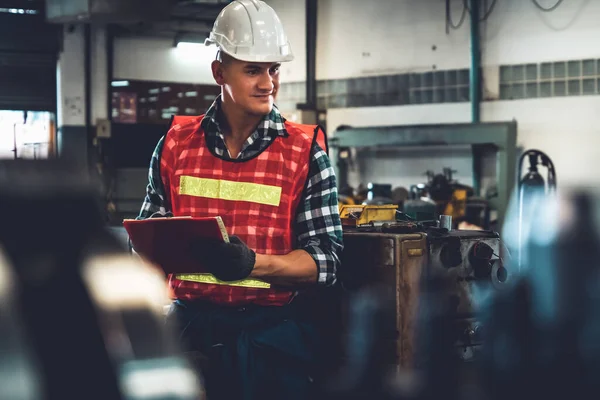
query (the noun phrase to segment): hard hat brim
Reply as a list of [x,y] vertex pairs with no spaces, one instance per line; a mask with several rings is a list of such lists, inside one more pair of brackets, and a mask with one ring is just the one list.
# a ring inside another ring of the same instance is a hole
[[204,42],[205,46],[209,46],[216,45],[220,51],[222,51],[231,57],[237,60],[247,62],[288,62],[293,61],[295,57],[291,52],[285,55],[268,55],[246,54],[242,54],[231,51],[225,46],[221,45],[216,41],[212,39],[208,38]]

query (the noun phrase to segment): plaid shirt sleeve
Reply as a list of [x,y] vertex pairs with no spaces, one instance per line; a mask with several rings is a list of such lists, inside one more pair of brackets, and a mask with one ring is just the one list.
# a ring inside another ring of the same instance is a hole
[[164,216],[171,211],[166,208],[165,195],[165,191],[160,172],[160,156],[164,143],[164,136],[159,141],[154,151],[151,159],[148,178],[149,182],[147,186],[146,193],[139,215],[136,219],[145,219],[160,215]]
[[336,281],[336,275],[340,262],[340,255],[343,248],[343,238],[342,227],[339,215],[336,177],[327,154],[321,149],[319,145],[315,144],[312,150],[312,155],[309,167],[309,176],[303,199],[299,206],[296,218],[296,231],[299,248],[308,252],[314,259],[319,270],[318,279],[318,284],[328,286],[333,285]]

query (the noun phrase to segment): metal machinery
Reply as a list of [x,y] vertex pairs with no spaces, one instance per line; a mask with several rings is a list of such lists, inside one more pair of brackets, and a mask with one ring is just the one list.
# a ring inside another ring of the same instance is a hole
[[196,400],[203,399],[202,383],[188,359],[179,352],[171,332],[165,329],[163,321],[163,306],[168,303],[162,274],[142,261],[128,255],[126,250],[104,226],[97,187],[82,171],[56,161],[11,161],[0,163],[0,207],[6,211],[0,230],[0,349],[0,399],[51,399]]
[[465,361],[472,361],[481,347],[483,328],[475,316],[481,311],[481,307],[493,292],[504,289],[509,278],[508,267],[504,261],[502,244],[498,234],[490,231],[453,230],[443,234],[431,234],[427,235],[429,261],[425,269],[428,281],[436,282],[436,290],[440,291],[447,302],[447,311],[454,320],[455,325],[452,333],[456,347],[458,356]]
[[485,229],[490,229],[490,208],[486,199],[474,196],[474,188],[464,185],[453,179],[454,170],[450,168],[444,168],[442,173],[436,173],[432,171],[427,171],[428,182],[410,186],[410,198],[402,202],[402,211],[416,219],[435,219],[435,215],[448,215],[452,217],[454,227],[458,228],[462,222]]
[[495,156],[495,180],[497,195],[489,199],[490,208],[497,213],[498,226],[502,226],[512,189],[515,183],[516,147],[516,139],[517,125],[515,121],[510,122],[438,125],[366,127],[358,128],[345,128],[334,132],[329,141],[330,147],[331,159],[335,161],[336,174],[338,178],[338,187],[343,188],[347,186],[348,179],[347,168],[349,149],[354,148],[383,148],[397,146],[407,146],[471,145],[473,158],[473,190],[475,196],[480,196],[483,171],[483,160],[491,156]]
[[[345,288],[356,293],[371,287],[390,294],[387,301],[394,304],[393,316],[394,324],[394,352],[396,365],[406,368],[415,367],[426,358],[419,350],[418,340],[426,342],[425,336],[418,333],[419,317],[427,292],[431,289],[444,308],[443,316],[451,321],[443,338],[453,350],[454,357],[466,361],[473,360],[481,345],[481,327],[474,316],[491,291],[497,291],[507,284],[510,275],[504,260],[506,256],[499,235],[492,231],[447,231],[435,225],[402,220],[396,216],[385,215],[384,221],[369,220],[369,204],[360,210],[349,203],[341,208],[345,243],[340,278]],[[482,161],[485,157],[496,156],[495,176],[497,196],[489,199],[490,207],[497,212],[497,226],[502,226],[515,178],[516,146],[516,121],[503,123],[491,123],[353,128],[345,127],[330,137],[331,158],[336,161],[336,172],[339,179],[339,187],[346,187],[348,178],[347,169],[349,150],[353,148],[406,146],[471,145],[473,154],[473,192],[479,196],[482,179]],[[355,219],[355,223],[347,221],[348,216]]]
[[[358,206],[343,206],[342,219],[353,218],[361,223],[344,222],[344,249],[339,279],[350,299],[358,293],[371,290],[376,291],[388,308],[379,340],[384,342],[388,352],[387,362],[403,370],[421,368],[428,363],[429,344],[426,333],[422,335],[421,320],[428,312],[425,308],[427,293],[433,293],[441,301],[444,317],[451,321],[444,333],[444,338],[452,352],[454,360],[468,369],[466,362],[475,360],[482,343],[482,327],[476,316],[480,308],[492,293],[503,289],[509,280],[508,268],[505,264],[503,247],[499,235],[491,231],[448,230],[449,218],[442,218],[440,225],[424,224],[408,221],[389,221],[390,214],[384,214],[388,207],[368,205],[348,213]],[[357,328],[350,333],[356,336]],[[346,337],[345,342],[353,340]],[[379,217],[383,220],[370,219]]]

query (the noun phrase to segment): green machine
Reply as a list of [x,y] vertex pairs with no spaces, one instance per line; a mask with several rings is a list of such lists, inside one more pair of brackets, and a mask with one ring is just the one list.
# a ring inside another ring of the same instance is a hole
[[497,194],[489,199],[489,203],[492,209],[496,211],[498,226],[502,226],[516,178],[516,148],[517,125],[516,121],[508,122],[478,123],[402,126],[364,127],[344,127],[335,131],[329,140],[330,146],[330,156],[333,161],[336,174],[338,178],[338,187],[346,187],[348,182],[348,156],[350,148],[360,148],[383,149],[393,147],[408,146],[443,146],[470,145],[472,150],[473,164],[473,187],[476,195],[480,194],[482,177],[483,159],[491,156],[495,157],[495,179]]

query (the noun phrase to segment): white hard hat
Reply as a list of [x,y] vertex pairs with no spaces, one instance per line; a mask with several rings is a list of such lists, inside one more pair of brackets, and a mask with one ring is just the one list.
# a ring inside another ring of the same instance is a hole
[[294,57],[282,24],[274,10],[263,1],[255,0],[237,0],[232,2],[223,9],[218,16],[209,37],[205,42],[207,46],[215,44],[222,51],[236,59],[251,62],[281,62],[292,61]]

